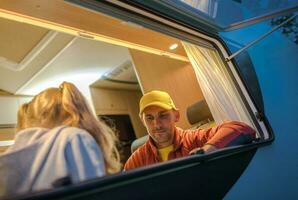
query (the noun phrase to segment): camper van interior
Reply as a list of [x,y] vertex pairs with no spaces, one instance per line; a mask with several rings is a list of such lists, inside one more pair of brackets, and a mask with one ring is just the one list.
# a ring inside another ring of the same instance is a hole
[[184,129],[190,129],[196,127],[211,127],[226,120],[238,120],[246,122],[257,130],[259,138],[268,139],[269,135],[262,121],[258,120],[255,115],[256,109],[240,79],[237,70],[223,60],[225,51],[211,38],[206,35],[196,35],[185,34],[184,38],[180,35],[149,29],[144,25],[112,17],[102,13],[80,7],[61,1],[45,1],[30,5],[23,2],[14,4],[7,1],[7,5],[1,5],[0,20],[0,152],[2,153],[13,144],[18,109],[21,104],[30,101],[32,97],[44,89],[50,87],[56,87],[64,81],[69,81],[77,86],[92,106],[96,115],[105,120],[108,124],[116,129],[120,141],[119,148],[123,165],[131,153],[131,145],[137,138],[143,138],[147,133],[139,118],[139,101],[143,93],[156,89],[167,91],[172,97],[181,113],[181,119],[177,125]]
[[[30,100],[32,96],[49,87],[57,87],[61,82],[66,81],[72,82],[79,88],[94,107],[97,116],[110,116],[121,121],[127,126],[133,126],[132,133],[128,133],[127,140],[131,140],[145,135],[146,131],[140,121],[138,114],[138,102],[143,92],[158,89],[166,90],[172,94],[184,116],[179,125],[184,128],[191,128],[186,118],[186,107],[204,99],[194,72],[191,66],[181,43],[178,39],[169,37],[126,22],[123,22],[101,15],[102,23],[110,24],[111,31],[106,33],[112,42],[105,42],[69,34],[7,19],[1,18],[1,58],[1,130],[2,150],[6,149],[4,144],[11,144],[13,137],[13,127],[15,126],[18,107],[23,103]],[[120,45],[113,44],[114,40],[118,42],[118,37],[129,32],[126,36],[129,40]],[[111,33],[120,28],[124,30],[116,32],[117,36],[110,37]],[[179,45],[175,50],[168,49],[174,44]],[[136,40],[142,41],[146,38],[147,45],[141,44]],[[132,48],[127,47],[126,42],[133,46]],[[127,116],[127,120],[118,116]],[[120,132],[120,137],[127,138]],[[161,47],[154,47],[155,43]],[[180,82],[184,84],[176,84]]]

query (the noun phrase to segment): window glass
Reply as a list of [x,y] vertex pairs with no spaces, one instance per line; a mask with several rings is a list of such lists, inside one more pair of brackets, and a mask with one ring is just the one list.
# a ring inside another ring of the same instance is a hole
[[207,19],[212,22],[217,24],[221,28],[225,28],[239,22],[271,13],[280,11],[281,10],[297,6],[298,2],[293,0],[207,0],[203,1],[193,0],[178,0],[180,1],[175,1],[178,6],[182,6],[186,9],[193,14],[197,14],[198,16],[203,14],[208,16]]

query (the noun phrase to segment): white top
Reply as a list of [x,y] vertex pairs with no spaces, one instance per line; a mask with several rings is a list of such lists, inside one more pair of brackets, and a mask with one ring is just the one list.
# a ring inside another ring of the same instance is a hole
[[15,144],[10,147],[5,153],[0,156],[0,195],[13,195],[28,192],[53,188],[53,182],[58,179],[68,176],[74,184],[89,179],[105,175],[105,167],[102,152],[95,140],[89,133],[84,130],[78,128],[66,126],[61,126],[53,129],[39,128],[28,128],[17,133],[15,140]]

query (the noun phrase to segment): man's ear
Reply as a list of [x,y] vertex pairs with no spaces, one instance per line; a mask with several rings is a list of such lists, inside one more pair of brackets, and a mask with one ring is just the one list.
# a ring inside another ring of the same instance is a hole
[[179,110],[174,110],[175,123],[176,121],[177,123],[180,119],[180,114]]

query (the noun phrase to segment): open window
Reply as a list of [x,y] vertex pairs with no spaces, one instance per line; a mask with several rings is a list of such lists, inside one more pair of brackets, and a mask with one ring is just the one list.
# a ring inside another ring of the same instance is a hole
[[[206,34],[192,30],[134,7],[130,11],[130,5],[123,4],[115,5],[108,2],[96,1],[68,1],[80,4],[81,8],[65,2],[40,2],[36,7],[44,9],[43,15],[38,11],[30,12],[30,6],[21,3],[22,10],[8,3],[2,7],[0,21],[7,30],[13,29],[1,37],[11,37],[11,42],[5,42],[6,49],[14,48],[9,52],[3,52],[3,60],[0,64],[0,88],[8,93],[12,98],[33,96],[45,87],[56,86],[63,81],[69,81],[77,85],[86,96],[92,105],[97,116],[106,116],[114,119],[116,124],[122,120],[118,116],[125,116],[130,118],[132,131],[127,134],[131,136],[125,141],[130,143],[132,138],[139,138],[146,135],[146,131],[139,119],[138,112],[138,103],[142,93],[155,89],[165,90],[171,95],[182,115],[178,126],[185,129],[194,128],[187,118],[187,109],[199,102],[204,102],[213,117],[199,120],[200,126],[207,122],[220,123],[226,120],[237,120],[246,122],[256,129],[261,142],[271,141],[273,136],[268,129],[268,125],[255,105],[256,101],[248,90],[235,63],[225,61],[224,59],[228,53],[221,41],[212,31]],[[148,199],[160,195],[166,197],[165,191],[169,189],[177,189],[175,185],[170,183],[165,190],[146,191],[146,184],[154,184],[158,182],[164,185],[170,180],[174,181],[176,175],[186,182],[195,175],[202,176],[202,183],[204,191],[200,195],[207,198],[222,198],[245,169],[259,144],[257,143],[222,150],[210,155],[189,157],[154,166],[150,166],[130,172],[96,180],[77,186],[71,187],[59,192],[55,191],[50,198],[69,195],[75,198],[80,193],[72,191],[81,188],[85,196],[92,195],[105,199],[126,193],[131,197],[143,197],[139,195],[134,196],[136,191],[140,190],[146,194]],[[32,38],[29,34],[19,43],[14,43],[21,32],[35,34],[39,39],[30,43],[19,55],[18,59],[12,56],[17,47],[28,45],[23,42]],[[185,184],[182,189],[189,195],[196,187]],[[207,189],[207,185],[203,183],[211,180],[215,193]],[[218,174],[218,165],[225,166]],[[224,173],[232,174],[229,178],[225,178]],[[228,168],[236,163],[238,164],[236,168]],[[40,197],[46,197],[47,193],[42,193]],[[179,197],[172,194],[173,199]]]

